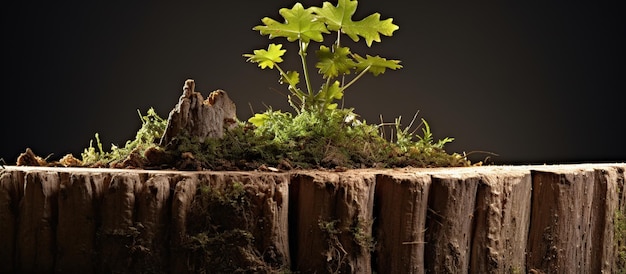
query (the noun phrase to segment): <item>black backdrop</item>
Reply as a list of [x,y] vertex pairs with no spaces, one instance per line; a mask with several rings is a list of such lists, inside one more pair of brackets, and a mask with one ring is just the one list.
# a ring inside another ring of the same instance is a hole
[[[626,69],[624,7],[593,1],[586,3],[547,1],[484,1],[458,4],[447,1],[369,1],[361,0],[355,20],[377,11],[385,18],[392,17],[400,29],[371,48],[356,47],[352,51],[401,60],[404,68],[376,77],[369,75],[347,90],[344,105],[352,108],[370,123],[378,123],[380,114],[389,123],[399,115],[406,126],[415,113],[429,121],[436,138],[455,137],[455,141],[446,147],[449,152],[489,151],[500,156],[490,158],[492,163],[507,164],[626,161],[624,98]],[[112,142],[120,146],[133,137],[140,124],[136,110],[144,112],[151,106],[164,118],[177,101],[185,78],[193,78],[204,95],[215,89],[225,89],[238,106],[238,117],[243,120],[271,105],[275,109],[291,110],[278,91],[285,90],[274,71],[262,71],[241,56],[265,46],[271,41],[251,29],[266,15],[278,19],[278,8],[292,6],[295,1],[259,1],[245,0],[178,4],[46,3],[18,2],[2,9],[2,78],[0,156],[10,164],[29,146],[42,157],[51,153],[57,159],[69,152],[78,157],[97,131],[107,149]],[[473,153],[472,160],[483,160],[488,154]],[[322,1],[304,1],[305,5],[318,4]],[[297,59],[292,50],[286,58]],[[299,64],[287,62],[295,70]],[[276,38],[275,43],[287,43]]]

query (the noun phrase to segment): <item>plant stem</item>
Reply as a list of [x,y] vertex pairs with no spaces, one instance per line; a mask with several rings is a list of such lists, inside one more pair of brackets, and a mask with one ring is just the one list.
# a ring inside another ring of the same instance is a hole
[[281,67],[277,64],[275,64],[275,65],[279,72],[282,78],[286,80],[287,81],[289,86],[289,90],[293,92],[292,93],[296,95],[301,102],[304,102],[304,97],[306,96],[301,90],[297,88],[295,84],[290,81],[290,79]]
[[342,92],[354,83],[366,73],[371,67],[371,65],[367,67],[361,72],[353,79],[348,83],[341,88],[341,90]]
[[[308,43],[300,41],[299,46],[300,44],[300,48],[299,55],[300,55],[303,67],[303,71],[307,88],[309,99],[313,97],[313,94],[311,85],[308,72],[306,58],[306,51],[308,47]],[[303,104],[305,103],[307,102],[303,102]]]

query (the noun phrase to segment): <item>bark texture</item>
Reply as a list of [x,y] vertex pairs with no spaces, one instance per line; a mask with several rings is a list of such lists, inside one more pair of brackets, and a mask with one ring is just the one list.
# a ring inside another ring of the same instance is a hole
[[510,171],[502,170],[502,173],[492,173],[482,174],[477,191],[476,204],[474,216],[474,227],[470,263],[470,269],[478,273],[525,273],[525,250],[530,219],[531,177],[529,171]]
[[427,221],[426,226],[426,242],[428,242],[425,259],[427,272],[434,273],[465,273],[469,271],[471,241],[474,230],[473,226],[475,209],[476,193],[480,179],[476,174],[458,173],[451,174],[438,174],[433,176],[429,196]]
[[530,229],[528,243],[527,267],[532,270],[550,273],[616,273],[615,264],[616,257],[614,251],[615,241],[613,237],[615,233],[614,222],[618,205],[624,202],[618,196],[617,188],[623,187],[624,181],[624,168],[602,168],[590,166],[584,167],[571,166],[533,171],[533,193]]
[[382,174],[377,176],[375,207],[376,220],[375,225],[377,244],[375,255],[375,267],[382,273],[424,273],[424,258],[426,218],[428,209],[428,200],[431,178],[427,174],[399,173]]
[[346,173],[312,173],[298,174],[292,182],[293,197],[292,201],[293,235],[293,245],[295,252],[295,270],[305,273],[323,272],[330,273],[372,273],[370,250],[374,245],[372,234],[375,174]]
[[8,166],[0,171],[0,273],[270,273],[294,271],[301,273],[615,273],[625,270],[626,233],[624,175],[626,164],[588,164],[583,165],[456,168],[444,169],[350,170],[343,172],[314,171],[268,172],[197,172]]
[[24,187],[24,195],[19,204],[19,210],[16,246],[17,256],[17,270],[26,273],[44,273],[54,269],[56,248],[56,235],[58,212],[57,196],[60,182],[60,177],[58,173],[50,171],[38,173],[26,173]]
[[94,273],[96,246],[97,241],[96,234],[100,225],[100,207],[104,191],[108,186],[111,177],[101,174],[79,173],[62,173],[58,199],[58,224],[57,235],[57,249],[55,271],[61,273]]

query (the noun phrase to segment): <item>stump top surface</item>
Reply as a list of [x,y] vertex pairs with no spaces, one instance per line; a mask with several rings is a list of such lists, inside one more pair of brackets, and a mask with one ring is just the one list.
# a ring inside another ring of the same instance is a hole
[[22,171],[26,172],[35,171],[43,171],[77,173],[138,173],[183,175],[209,173],[244,174],[319,174],[323,173],[356,174],[378,174],[401,173],[411,173],[437,175],[437,174],[446,175],[456,174],[461,175],[491,173],[524,173],[532,171],[563,172],[570,172],[573,170],[582,170],[608,168],[621,168],[626,169],[626,163],[583,163],[581,164],[565,164],[543,165],[495,165],[464,167],[418,168],[384,168],[376,169],[372,168],[364,169],[351,169],[344,171],[323,170],[322,169],[279,171],[275,172],[269,171],[210,171],[212,170],[198,171],[162,170],[130,169],[96,168],[80,167],[48,167],[26,166],[5,166],[0,171]]

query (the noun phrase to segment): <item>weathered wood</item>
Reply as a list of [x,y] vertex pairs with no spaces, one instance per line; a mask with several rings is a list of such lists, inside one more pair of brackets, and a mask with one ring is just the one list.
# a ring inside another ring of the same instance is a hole
[[140,233],[141,227],[136,226],[135,221],[136,194],[138,189],[141,185],[141,176],[137,173],[123,173],[113,175],[110,183],[107,189],[105,189],[101,208],[102,222],[99,232],[101,270],[106,273],[122,273],[132,267],[133,259],[133,249],[137,247],[137,239]]
[[148,179],[145,183],[138,186],[136,197],[136,213],[135,226],[138,230],[139,234],[137,237],[133,251],[133,257],[134,261],[133,266],[135,272],[162,273],[169,268],[169,258],[167,253],[167,249],[169,218],[171,208],[170,203],[170,181],[171,177],[166,175],[157,175]]
[[615,267],[617,255],[614,248],[606,248],[614,245],[615,241],[615,233],[614,220],[618,209],[619,201],[618,185],[619,177],[618,170],[614,168],[600,168],[594,170],[593,195],[591,209],[590,231],[591,245],[590,264],[589,268],[591,273],[616,273],[619,271]]
[[188,251],[183,248],[186,239],[187,231],[188,214],[195,195],[198,184],[198,180],[195,175],[182,177],[177,183],[173,195],[172,203],[171,230],[171,265],[170,267],[171,273],[189,273],[189,269],[187,266]]
[[450,173],[437,173],[433,176],[429,196],[426,230],[425,264],[426,272],[433,273],[469,273],[469,267],[472,235],[475,209],[476,193],[480,178],[477,174],[449,172]]
[[370,249],[373,241],[371,228],[372,224],[375,181],[375,174],[364,174],[360,175],[350,172],[345,173],[310,173],[297,175],[292,182],[292,215],[293,231],[292,246],[295,250],[294,260],[296,270],[303,273],[325,272],[330,273],[371,273],[371,258]]
[[0,258],[0,273],[12,273],[16,272],[15,260],[16,256],[16,248],[17,228],[19,213],[18,209],[19,201],[23,198],[24,180],[24,173],[20,171],[8,172],[0,172]]
[[496,172],[481,172],[480,181],[477,191],[470,264],[470,273],[526,273],[525,262],[525,250],[530,220],[531,175],[529,170],[512,170],[504,168]]
[[244,192],[242,197],[246,202],[243,210],[248,211],[250,219],[244,224],[240,224],[239,228],[248,230],[252,235],[254,239],[254,247],[265,263],[273,268],[277,271],[283,269],[289,269],[291,262],[289,243],[289,224],[288,220],[289,182],[290,177],[286,174],[246,174],[242,173],[237,176],[226,176],[223,174],[214,177],[213,185],[217,187],[223,188],[234,183],[242,184]]
[[177,273],[186,272],[198,273],[206,271],[224,273],[239,271],[274,272],[289,268],[289,253],[287,225],[288,178],[287,174],[209,173],[195,176],[180,183],[186,185],[175,190],[174,216],[176,226],[174,234],[176,257],[172,270]]
[[618,178],[615,167],[595,168],[591,166],[563,166],[563,167],[533,171],[533,194],[531,222],[527,251],[527,268],[531,270],[553,273],[599,273],[603,271],[611,271],[615,256],[610,247],[614,246],[614,240],[612,236],[614,229],[612,224],[619,201],[616,193]]
[[98,266],[95,261],[94,254],[96,254],[96,234],[100,219],[100,205],[104,190],[108,187],[110,177],[105,174],[79,173],[62,173],[58,199],[58,220],[56,237],[57,241],[55,272],[60,273],[95,273]]
[[375,272],[380,273],[424,273],[424,266],[425,226],[427,212],[429,191],[431,180],[430,176],[426,174],[404,173],[398,172],[387,174],[381,174],[377,176],[374,220],[375,224],[375,237],[377,244],[375,255]]
[[27,273],[40,273],[49,272],[54,269],[56,245],[57,203],[57,196],[60,182],[58,173],[50,171],[40,172],[26,172],[24,187],[24,195],[20,203],[16,246],[17,256],[17,268],[18,272]]
[[611,273],[617,273],[626,269],[626,260],[624,252],[626,252],[626,231],[622,230],[626,228],[626,165],[621,166],[616,166],[617,181],[615,182],[618,196],[618,200],[616,208],[616,212],[613,218],[613,222],[612,222],[614,231],[613,236],[619,236],[614,239],[613,250],[615,264],[611,265]]
[[264,272],[297,271],[303,273],[339,271],[343,273],[515,273],[534,272],[557,273],[616,273],[626,269],[620,253],[626,250],[623,232],[626,195],[624,183],[625,164],[453,168],[447,169],[350,170],[346,172],[307,171],[296,170],[283,173],[259,172],[195,172],[39,167],[8,167],[0,171],[0,273],[140,273],[195,273],[204,271],[233,272]]
[[[271,272],[289,268],[290,260],[288,233],[288,192],[289,176],[285,174],[242,173],[217,173],[195,174],[176,182],[172,205],[172,264],[171,271],[175,273],[194,273],[206,271],[230,272],[234,269],[247,270],[255,269],[260,272]],[[228,239],[236,240],[237,244],[228,243]],[[206,253],[210,249],[217,253]]]
[[182,133],[190,137],[196,137],[200,139],[208,138],[219,138],[223,136],[224,128],[231,128],[236,125],[236,107],[234,103],[223,90],[217,90],[212,92],[205,101],[201,93],[195,91],[195,80],[187,79],[183,87],[183,93],[179,99],[179,101],[169,115],[166,129],[160,141],[161,146],[165,146],[173,139]]

